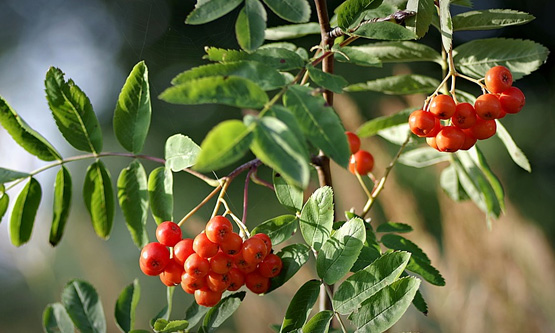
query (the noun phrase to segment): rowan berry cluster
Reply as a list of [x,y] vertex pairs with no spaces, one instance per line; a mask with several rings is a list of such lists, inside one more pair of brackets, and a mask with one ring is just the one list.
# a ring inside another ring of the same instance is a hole
[[158,276],[165,285],[172,286],[180,284],[184,291],[194,295],[196,302],[201,306],[211,307],[217,304],[225,290],[236,291],[244,285],[253,292],[259,294],[266,292],[270,286],[270,278],[277,276],[281,272],[282,262],[278,256],[272,253],[272,244],[270,239],[267,235],[262,233],[256,234],[244,241],[239,234],[234,232],[230,221],[225,216],[215,216],[207,224],[204,231],[195,237],[182,239],[181,229],[176,223],[168,221],[162,223],[157,227],[156,234],[157,242],[148,243],[142,250],[139,262],[141,270],[147,275]]
[[349,169],[351,173],[356,174],[357,171],[359,175],[365,175],[369,173],[373,170],[374,164],[374,159],[372,154],[367,151],[360,149],[361,141],[359,137],[354,133],[347,131],[345,133],[347,137],[351,153],[351,156],[349,162]]
[[[419,137],[426,137],[427,144],[441,152],[454,152],[458,150],[468,150],[479,140],[488,139],[496,133],[496,119],[504,118],[507,114],[517,114],[525,104],[525,97],[521,90],[512,86],[513,80],[511,71],[503,66],[496,66],[489,69],[485,77],[485,85],[488,92],[478,97],[473,105],[468,103],[460,103],[456,104],[452,97],[447,95],[438,95],[431,100],[428,110],[416,110],[409,116],[409,125],[412,132]],[[443,119],[446,124],[441,124]]]

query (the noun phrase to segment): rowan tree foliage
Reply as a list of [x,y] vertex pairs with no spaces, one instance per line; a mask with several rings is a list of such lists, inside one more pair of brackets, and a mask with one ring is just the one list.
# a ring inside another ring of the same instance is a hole
[[[147,64],[141,60],[131,71],[114,106],[113,130],[123,152],[103,151],[103,133],[86,93],[60,69],[52,66],[45,75],[46,98],[57,127],[69,144],[84,154],[65,157],[37,131],[31,128],[5,100],[0,97],[0,122],[16,142],[38,159],[53,162],[33,171],[0,170],[0,218],[6,214],[11,197],[14,202],[9,218],[10,239],[15,247],[29,242],[44,186],[34,176],[50,169],[59,169],[55,180],[53,214],[49,242],[54,247],[62,240],[66,223],[71,223],[70,210],[74,184],[67,165],[78,160],[92,161],[82,182],[82,194],[95,233],[104,240],[110,237],[117,203],[122,211],[131,237],[138,249],[160,248],[178,259],[177,282],[166,276],[165,284],[180,284],[184,261],[193,253],[214,258],[202,251],[218,237],[228,237],[231,231],[206,233],[214,239],[178,247],[181,232],[163,221],[174,221],[180,226],[205,205],[214,205],[212,217],[223,215],[236,225],[238,244],[257,243],[250,236],[261,233],[269,253],[230,250],[224,254],[261,259],[274,252],[272,264],[266,264],[266,273],[279,275],[257,280],[245,272],[247,288],[258,293],[276,292],[313,256],[315,276],[297,291],[284,314],[283,321],[272,326],[278,332],[328,332],[331,325],[333,331],[382,332],[394,325],[411,305],[427,315],[427,303],[418,289],[423,282],[442,287],[447,283],[423,250],[402,235],[413,230],[409,224],[366,219],[396,163],[422,168],[446,161],[450,164],[439,175],[442,188],[454,201],[471,200],[484,212],[488,225],[504,211],[504,190],[476,141],[495,134],[516,164],[530,172],[530,164],[502,124],[503,115],[514,117],[525,102],[512,83],[538,69],[548,56],[547,48],[531,40],[500,38],[478,39],[454,46],[452,36],[459,31],[496,29],[524,24],[535,18],[530,14],[509,9],[473,10],[469,0],[346,0],[335,8],[328,8],[323,0],[199,0],[194,10],[186,16],[185,24],[207,24],[239,8],[234,29],[240,50],[206,46],[205,65],[184,69],[158,97],[167,103],[188,105],[219,104],[250,110],[243,118],[223,121],[207,133],[200,145],[183,133],[167,138],[164,157],[142,155],[152,113]],[[49,304],[44,312],[44,329],[48,332],[106,332],[106,317],[94,286],[85,281],[72,279],[62,291],[61,302]],[[367,121],[355,133],[347,133],[333,106],[333,95],[370,91],[394,95],[427,94],[424,105]],[[156,332],[214,331],[236,310],[247,295],[247,291],[226,291],[208,307],[193,302],[182,319],[170,321],[171,301],[180,285],[167,287],[168,305],[152,318],[150,328]],[[334,61],[372,68],[388,63],[431,62],[439,65],[436,72],[423,75],[412,74],[389,76],[365,82],[350,82],[334,70]],[[351,171],[367,194],[366,204],[343,213],[335,208],[330,160]],[[181,171],[203,180],[213,191],[185,216],[174,217],[173,174]],[[267,187],[290,213],[265,220],[250,231],[246,226],[249,183]],[[135,310],[140,298],[140,287],[137,279],[122,290],[114,309],[116,322],[123,332],[145,332],[135,327]],[[377,135],[399,146],[398,152],[384,170],[373,170],[372,152],[357,153],[356,140]],[[244,211],[234,212],[225,200],[226,189],[238,178],[245,179]],[[132,159],[114,183],[102,160],[107,156]],[[149,213],[157,224],[175,233],[157,235],[160,245],[145,231]],[[308,50],[294,44],[295,38],[312,34],[321,36],[319,44]],[[431,28],[440,31],[441,49],[434,49],[421,42]],[[458,81],[474,82],[484,93],[479,98],[457,87]],[[268,10],[283,19],[283,26],[267,27]],[[237,167],[225,177],[214,178],[210,172],[231,166]],[[261,167],[273,170],[273,179],[263,179],[256,174]],[[319,298],[327,300],[315,315],[308,317]],[[155,161],[161,166],[146,171],[141,160]],[[236,165],[249,151],[256,156],[252,161]],[[465,8],[461,14],[451,16],[451,6]],[[21,182],[26,184],[19,194],[9,190]],[[320,184],[313,193],[305,193],[309,183]],[[303,242],[293,243],[290,236],[300,232]],[[457,143],[467,137],[474,141],[467,147]],[[229,267],[241,266],[235,259],[229,259]],[[231,249],[234,245],[220,245],[214,249]],[[256,272],[264,270],[258,262]]]

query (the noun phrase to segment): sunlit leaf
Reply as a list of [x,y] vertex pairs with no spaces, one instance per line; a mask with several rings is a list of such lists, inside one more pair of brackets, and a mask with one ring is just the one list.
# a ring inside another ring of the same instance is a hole
[[357,131],[357,133],[361,138],[365,137],[369,137],[378,134],[379,131],[396,126],[402,124],[407,123],[409,115],[416,109],[410,108],[401,111],[392,115],[378,117],[371,120],[361,125]]
[[172,171],[177,172],[194,165],[200,153],[200,147],[191,139],[187,136],[180,134],[175,134],[167,139],[165,146],[165,156],[166,164]]
[[519,166],[526,171],[531,172],[531,166],[527,158],[520,148],[516,144],[504,126],[497,120],[497,129],[496,134],[498,138],[502,141],[506,148],[512,160]]
[[401,25],[391,22],[381,22],[371,23],[363,25],[354,32],[352,34],[359,37],[371,39],[382,40],[408,40],[415,39],[418,37],[415,33]]
[[189,326],[189,325],[188,321],[184,320],[177,320],[169,321],[165,319],[161,318],[157,319],[155,323],[153,328],[155,332],[160,333],[181,332]]
[[350,49],[354,49],[376,58],[383,63],[412,62],[430,61],[440,64],[443,62],[440,54],[432,48],[423,44],[410,41],[386,41],[384,42],[372,43],[354,47],[350,47]]
[[382,0],[346,0],[339,6],[334,11],[337,16],[337,25],[343,29],[347,29],[357,25],[359,23],[364,19],[365,11],[371,9],[376,8],[382,4]]
[[76,327],[80,332],[87,333],[106,333],[106,323],[102,304],[96,291],[92,285],[84,281],[75,279],[67,283],[62,292],[62,302],[64,306]]
[[219,327],[235,312],[243,300],[246,294],[247,293],[243,291],[241,292],[234,293],[224,298],[215,306],[210,309],[205,316],[200,332],[206,333],[215,331]]
[[371,91],[375,91],[395,95],[399,95],[423,93],[426,94],[431,93],[436,89],[440,82],[437,80],[430,77],[416,74],[409,74],[405,75],[399,75],[377,79],[363,83],[354,84],[347,87],[345,90],[350,92]]
[[205,49],[207,58],[212,61],[216,61],[225,63],[246,60],[255,61],[280,70],[289,70],[303,67],[305,62],[296,52],[288,49],[279,47],[261,48],[252,53],[248,53],[244,51],[219,49],[211,47]]
[[416,11],[416,15],[407,19],[406,22],[407,27],[411,29],[420,38],[424,36],[427,33],[432,20],[433,15],[436,10],[433,0],[408,0],[406,7],[406,10]]
[[263,233],[269,236],[272,242],[272,245],[277,245],[288,239],[296,232],[298,223],[296,216],[292,215],[283,215],[268,220],[263,222],[257,226],[252,230],[251,234]]
[[453,27],[452,20],[450,12],[450,0],[439,0],[439,5],[440,31],[442,39],[442,43],[443,47],[446,52],[450,51],[452,47],[452,43]]
[[117,323],[118,327],[125,332],[129,332],[133,329],[135,321],[135,316],[136,308],[140,298],[140,287],[138,279],[135,279],[132,283],[125,287],[120,294],[116,302],[114,315]]
[[61,303],[54,303],[52,304],[48,304],[43,313],[43,326],[44,330],[48,333],[75,333],[75,328],[67,312]]
[[333,192],[331,187],[326,186],[317,189],[310,197],[305,204],[301,212],[299,224],[302,235],[308,245],[318,251],[330,236],[334,217]]
[[282,262],[282,269],[279,275],[271,279],[270,288],[267,293],[280,287],[292,277],[307,261],[309,257],[310,253],[310,249],[307,245],[303,244],[293,244],[285,247],[279,251],[276,255],[281,258]]
[[452,18],[453,22],[454,31],[467,30],[485,30],[496,29],[508,26],[525,24],[535,19],[535,17],[525,12],[507,9],[488,9],[486,10],[468,11],[457,15]]
[[452,199],[456,201],[461,201],[469,199],[460,182],[458,176],[457,171],[453,165],[450,165],[441,172],[440,179],[440,184],[442,188],[448,196]]
[[420,168],[429,166],[446,161],[449,161],[449,155],[445,153],[440,152],[430,147],[424,147],[422,148],[418,148],[408,151],[404,153],[400,156],[398,161],[404,165],[411,166],[416,168]]
[[303,325],[301,330],[302,332],[321,333],[327,333],[329,330],[330,323],[333,317],[334,313],[328,309],[323,311],[319,312],[312,317],[305,325]]
[[298,23],[307,22],[310,18],[311,9],[308,0],[263,0],[270,9],[276,14],[283,19],[292,22]]
[[231,11],[237,7],[244,0],[198,0],[194,10],[188,15],[185,22],[186,24],[197,25],[207,23],[215,20],[223,16]]
[[173,221],[173,175],[170,169],[166,167],[159,167],[154,169],[149,176],[148,183],[148,190],[150,207],[155,221],[159,224],[165,221]]
[[149,241],[146,225],[148,210],[148,201],[147,178],[145,170],[141,163],[137,160],[134,160],[125,168],[120,173],[117,183],[118,192],[117,192],[119,203],[124,215],[127,227],[136,246],[140,249],[146,245]]
[[361,66],[370,67],[382,67],[382,63],[378,57],[369,52],[364,49],[361,49],[357,47],[346,46],[344,47],[335,46],[331,49],[338,52],[335,53],[335,59],[341,62],[346,62]]
[[290,210],[294,212],[300,211],[302,209],[303,201],[303,190],[287,183],[280,174],[274,172],[273,181],[275,192],[279,202],[284,206]]
[[88,211],[91,217],[93,227],[97,235],[105,239],[109,238],[113,226],[114,210],[114,195],[111,181],[111,177],[103,162],[99,160],[90,165],[86,173],[83,188],[83,197]]
[[270,40],[287,40],[301,37],[312,34],[320,34],[320,28],[318,24],[314,22],[307,23],[279,26],[265,29],[265,39]]
[[9,230],[10,230],[10,237],[12,244],[18,247],[28,242],[30,239],[36,215],[42,196],[42,191],[39,182],[32,177],[25,186],[17,198],[11,214]]

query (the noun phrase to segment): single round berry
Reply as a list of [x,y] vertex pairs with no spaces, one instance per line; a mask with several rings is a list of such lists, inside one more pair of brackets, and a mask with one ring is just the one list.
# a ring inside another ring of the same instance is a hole
[[252,272],[257,269],[257,265],[256,264],[252,264],[244,259],[243,254],[244,253],[240,252],[238,254],[234,256],[234,263],[237,269],[243,273],[244,274],[246,274]]
[[433,130],[436,125],[436,117],[432,113],[422,110],[418,110],[411,113],[408,121],[411,132],[420,137],[426,137],[429,133],[433,131]]
[[226,240],[219,244],[222,251],[224,253],[232,256],[238,254],[241,250],[243,241],[241,237],[237,233],[233,232],[228,236]]
[[265,243],[262,239],[258,238],[251,237],[243,243],[242,252],[241,252],[243,257],[246,262],[252,265],[256,265],[264,259],[268,253],[267,248]]
[[227,289],[227,290],[231,291],[235,291],[238,290],[244,285],[245,281],[245,277],[243,273],[238,269],[236,268],[232,268],[228,273],[230,283]]
[[474,107],[477,115],[481,118],[485,120],[490,120],[498,118],[501,114],[502,111],[501,104],[497,96],[493,94],[485,94],[478,97],[475,102]]
[[487,72],[485,76],[485,82],[487,90],[493,93],[501,93],[506,90],[512,86],[513,80],[512,74],[509,69],[503,66],[497,66],[490,68]]
[[472,136],[472,135],[465,131],[463,131],[465,135],[465,139],[462,146],[461,146],[460,150],[467,150],[471,148],[476,144],[477,140],[477,139]]
[[147,275],[153,276],[158,275],[162,272],[170,260],[170,253],[166,246],[156,242],[152,242],[144,246],[141,251],[140,258],[140,267],[143,272]]
[[437,150],[439,150],[437,145],[436,138],[437,137],[426,137],[426,141],[429,146]]
[[439,119],[448,119],[452,117],[456,110],[456,105],[452,97],[447,95],[439,95],[434,97],[431,102],[429,107],[429,111]]
[[476,124],[472,127],[469,130],[472,136],[478,140],[482,140],[487,139],[494,135],[496,131],[496,124],[495,120],[484,120],[480,118],[478,118]]
[[353,154],[359,151],[361,145],[361,141],[359,137],[355,133],[347,131],[345,133],[347,137],[351,153]]
[[182,275],[181,285],[184,291],[188,293],[193,294],[195,290],[197,290],[205,287],[206,285],[206,277],[196,277],[186,272]]
[[182,232],[180,228],[176,223],[169,221],[165,221],[158,225],[156,232],[156,237],[159,243],[165,246],[172,247],[178,242],[180,241],[182,236]]
[[219,274],[211,271],[206,277],[206,286],[211,290],[217,292],[222,292],[226,290],[229,286],[231,282],[229,277],[227,273],[225,274]]
[[270,283],[270,282],[269,278],[263,276],[257,271],[253,271],[255,272],[250,273],[245,276],[245,285],[246,285],[248,289],[257,294],[260,294],[265,292],[269,289]]
[[206,287],[204,287],[204,288],[196,290],[195,289],[194,295],[196,303],[199,305],[207,307],[212,307],[216,305],[221,300],[222,292],[215,292]]
[[373,168],[374,164],[374,159],[371,153],[364,150],[360,150],[355,154],[351,155],[349,163],[349,171],[354,174],[356,174],[355,171],[360,175],[365,175],[371,172]]
[[161,281],[167,286],[173,286],[179,284],[181,281],[184,270],[184,266],[180,264],[173,259],[170,259],[169,263],[168,263],[163,271],[160,275]]
[[282,266],[282,262],[281,258],[274,254],[269,254],[259,265],[258,270],[261,275],[265,277],[270,278],[277,276],[281,272]]
[[525,104],[525,96],[519,88],[515,87],[511,87],[499,94],[499,100],[501,104],[503,110],[507,113],[513,114],[517,113],[522,109]]
[[200,256],[204,258],[208,258],[212,257],[217,254],[219,249],[218,244],[214,243],[210,241],[205,233],[199,233],[195,238],[193,242],[193,250]]
[[233,264],[233,259],[229,256],[222,252],[218,252],[214,257],[210,258],[210,267],[213,272],[220,274],[224,274],[228,272],[232,268]]
[[207,224],[205,228],[205,233],[208,239],[212,242],[218,244],[222,243],[233,231],[233,228],[231,223],[228,219],[223,216],[213,216]]
[[194,253],[188,257],[184,264],[184,268],[187,273],[197,278],[203,277],[208,274],[210,268],[210,264],[208,260],[200,256],[196,253]]
[[465,135],[462,130],[456,127],[452,126],[446,126],[440,131],[436,137],[436,141],[437,145],[439,151],[446,152],[454,152],[460,149],[463,144],[465,139]]
[[182,265],[183,265],[185,261],[191,254],[196,253],[193,249],[193,239],[189,238],[185,238],[187,239],[183,239],[176,244],[175,245],[173,249],[173,256],[176,261]]
[[471,127],[475,124],[476,120],[476,112],[473,106],[469,103],[460,103],[456,105],[456,110],[454,114],[451,118],[452,124],[457,127],[461,129],[466,129]]
[[270,252],[271,254],[272,246],[272,242],[270,238],[267,234],[262,233],[258,233],[256,234],[250,237],[252,237],[259,238],[264,241],[264,242],[266,246],[268,255]]

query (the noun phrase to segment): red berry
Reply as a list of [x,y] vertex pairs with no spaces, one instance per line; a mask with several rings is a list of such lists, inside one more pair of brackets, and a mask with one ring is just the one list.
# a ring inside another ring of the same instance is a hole
[[244,274],[237,268],[232,268],[228,273],[230,283],[227,289],[227,290],[231,291],[235,291],[240,289],[243,284],[244,286],[245,280]]
[[437,137],[426,137],[426,141],[429,146],[437,150],[439,150],[437,145],[436,138]]
[[347,137],[351,153],[353,154],[355,153],[359,150],[361,145],[361,141],[359,137],[354,133],[347,131],[345,133]]
[[229,286],[231,282],[229,276],[226,274],[220,274],[213,272],[209,272],[209,273],[206,277],[206,286],[211,290],[217,292],[222,292],[226,290]]
[[194,294],[195,300],[199,305],[207,307],[212,307],[216,305],[221,300],[222,292],[215,292],[206,287],[204,287],[204,288],[196,290],[195,290]]
[[454,114],[451,119],[453,125],[461,129],[471,128],[476,122],[476,112],[474,108],[471,104],[467,103],[460,103],[456,105],[456,110]]
[[159,242],[164,246],[173,247],[176,243],[180,241],[182,236],[182,232],[180,228],[176,223],[170,221],[166,221],[157,226],[156,232],[156,237]]
[[222,251],[226,254],[231,255],[235,255],[241,251],[243,241],[241,237],[237,233],[233,232],[228,236],[226,240],[219,244]]
[[464,142],[465,138],[465,134],[461,130],[456,127],[452,126],[446,126],[440,131],[436,137],[436,141],[438,149],[443,152],[454,152],[460,149]]
[[200,256],[204,258],[208,258],[212,257],[217,254],[219,249],[218,244],[211,242],[208,238],[205,233],[199,233],[195,238],[193,242],[193,250]]
[[490,92],[495,93],[501,93],[511,87],[513,82],[512,74],[509,69],[503,66],[497,66],[490,68],[487,72],[485,76],[485,81],[486,87]]
[[244,274],[246,274],[254,271],[257,267],[257,265],[246,261],[243,256],[243,252],[239,252],[234,258],[234,263],[239,271],[240,271]]
[[241,252],[243,257],[246,262],[252,265],[256,265],[264,259],[268,253],[266,245],[263,240],[259,238],[255,238],[251,237],[243,243],[242,252]]
[[436,125],[437,118],[431,113],[423,110],[418,110],[411,113],[408,121],[411,132],[420,137],[426,137],[429,133],[433,131]]
[[192,253],[187,259],[184,264],[184,269],[188,274],[198,278],[204,276],[208,273],[210,269],[210,265],[207,259],[203,258],[196,253]]
[[222,252],[218,252],[214,257],[210,258],[210,266],[212,271],[219,274],[224,274],[228,272],[232,268],[233,264],[233,259],[224,253]]
[[173,249],[173,256],[176,261],[182,265],[183,265],[185,261],[190,255],[194,253],[193,246],[193,239],[189,238],[187,238],[180,241],[176,244],[175,245]]
[[433,114],[440,119],[448,119],[452,117],[456,110],[456,105],[452,97],[447,95],[439,95],[434,97],[431,102],[429,107],[429,111]]
[[161,281],[167,286],[173,286],[178,284],[181,282],[183,271],[184,273],[184,267],[177,262],[171,258],[168,264],[160,275]]
[[205,228],[205,233],[208,239],[212,242],[217,244],[221,244],[229,235],[229,234],[233,232],[233,228],[231,223],[228,219],[223,216],[213,216],[207,224]]
[[469,130],[472,136],[477,139],[479,140],[483,140],[489,138],[495,134],[496,130],[496,124],[495,120],[484,120],[480,118],[478,118],[476,124],[472,127]]
[[195,290],[197,290],[205,287],[206,285],[206,277],[196,277],[185,272],[182,276],[181,285],[184,291],[188,293],[193,294]]
[[469,133],[465,131],[463,131],[465,135],[465,139],[462,146],[461,146],[460,150],[467,150],[474,146],[477,141],[477,139],[475,138]]
[[270,278],[277,276],[281,272],[282,266],[282,262],[281,258],[274,254],[269,254],[259,265],[258,271],[261,275],[265,277]]
[[170,260],[170,253],[168,249],[163,245],[157,242],[153,242],[144,246],[141,251],[140,258],[140,267],[143,272],[147,275],[153,276],[158,275],[162,272]]
[[374,164],[374,159],[371,153],[363,150],[359,150],[356,154],[351,155],[349,163],[349,169],[351,173],[356,174],[355,170],[361,175],[365,175],[371,172],[373,168]]
[[501,104],[497,96],[493,94],[485,94],[478,97],[475,102],[474,107],[477,115],[481,118],[485,120],[490,120],[498,118],[501,114],[502,111]]
[[270,282],[269,278],[263,276],[257,271],[253,271],[255,272],[250,273],[245,276],[245,283],[248,289],[257,294],[260,294],[265,292],[269,289],[270,283]]
[[262,233],[258,233],[254,235],[251,237],[259,238],[263,240],[267,248],[267,252],[268,254],[271,252],[272,248],[272,242],[270,238],[267,234]]
[[525,96],[519,88],[515,87],[511,87],[501,93],[499,97],[500,102],[503,110],[507,113],[513,114],[517,113],[522,109],[525,104]]

